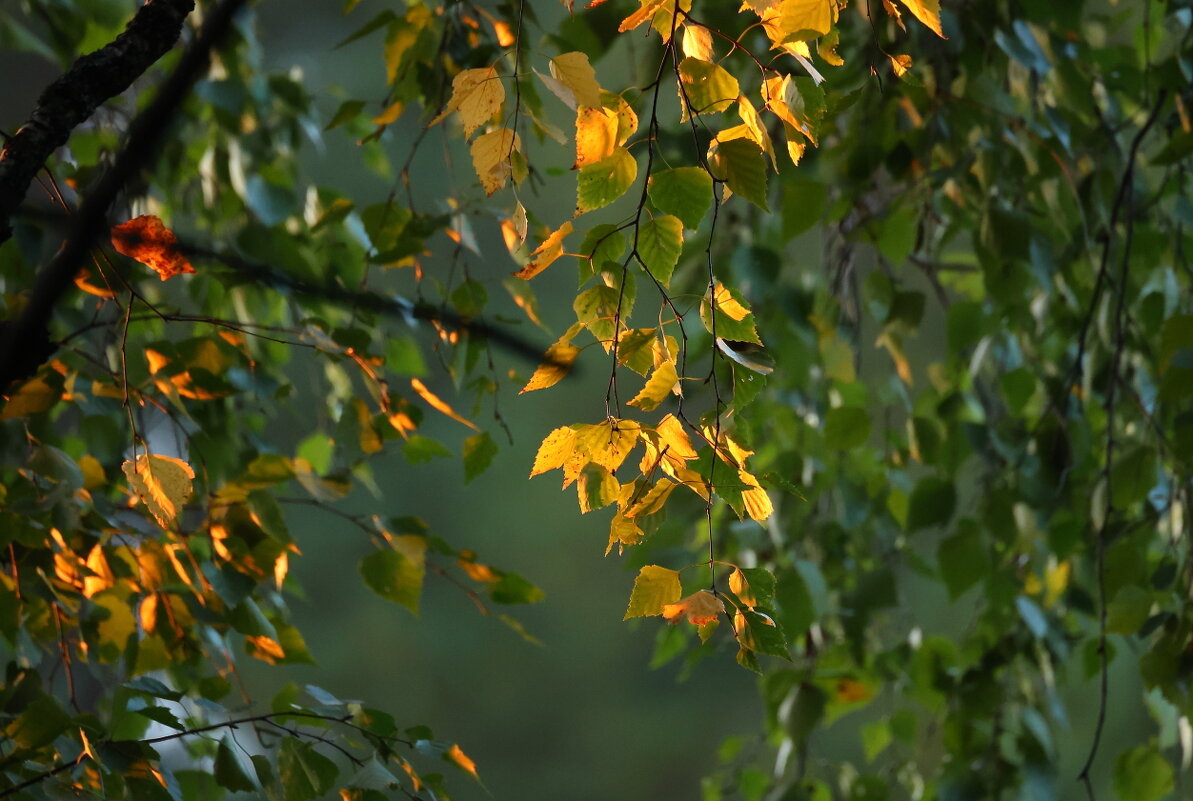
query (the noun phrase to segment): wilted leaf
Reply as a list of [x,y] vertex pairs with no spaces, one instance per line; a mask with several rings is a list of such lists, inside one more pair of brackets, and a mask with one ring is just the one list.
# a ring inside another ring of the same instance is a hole
[[176,275],[196,272],[179,248],[177,238],[155,215],[143,215],[111,228],[111,239],[113,247],[121,254],[137,260],[154,270],[163,281]]
[[725,610],[721,599],[708,590],[700,590],[686,597],[675,603],[663,605],[662,616],[671,623],[676,623],[685,618],[692,624],[699,626],[714,622]]
[[563,254],[563,240],[574,230],[571,221],[565,221],[557,230],[551,233],[533,253],[534,258],[521,269],[513,274],[516,278],[528,280],[540,274]]

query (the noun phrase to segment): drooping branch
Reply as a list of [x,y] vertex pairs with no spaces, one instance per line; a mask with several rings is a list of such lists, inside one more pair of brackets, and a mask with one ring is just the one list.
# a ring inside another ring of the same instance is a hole
[[101,49],[78,58],[70,69],[44,90],[30,119],[8,140],[0,154],[0,244],[11,237],[11,217],[23,200],[29,186],[52,152],[66,143],[73,129],[86,120],[106,101],[123,92],[154,63],[173,47],[179,37],[184,20],[194,8],[194,0],[157,0],[144,4],[116,39]]
[[[30,360],[24,354],[46,352],[48,343],[48,323],[55,305],[70,285],[98,235],[104,230],[108,210],[127,181],[150,162],[165,133],[170,121],[189,93],[193,85],[206,71],[211,50],[226,36],[236,12],[245,4],[245,0],[225,0],[213,8],[205,20],[202,28],[152,102],[133,122],[125,142],[111,167],[88,192],[75,217],[61,249],[52,261],[39,272],[25,308],[19,318],[0,329],[0,392],[17,379],[29,374]],[[167,0],[155,0],[154,6]]]

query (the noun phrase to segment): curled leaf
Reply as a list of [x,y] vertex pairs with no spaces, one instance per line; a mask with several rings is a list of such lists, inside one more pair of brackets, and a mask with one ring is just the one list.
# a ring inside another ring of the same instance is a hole
[[155,215],[143,215],[111,228],[111,239],[113,247],[121,254],[137,260],[157,272],[163,281],[181,273],[195,273],[195,269],[181,252],[176,235]]
[[684,618],[694,625],[701,626],[716,621],[721,614],[725,612],[723,603],[716,595],[706,590],[701,590],[683,598],[678,602],[664,605],[662,611],[663,617],[670,622],[675,623]]

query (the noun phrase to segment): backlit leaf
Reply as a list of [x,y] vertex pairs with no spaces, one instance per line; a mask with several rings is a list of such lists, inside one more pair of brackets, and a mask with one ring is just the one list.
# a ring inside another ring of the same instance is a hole
[[724,111],[735,102],[740,93],[739,83],[735,77],[718,64],[689,57],[682,60],[679,66],[679,73],[681,81],[681,95],[682,121],[687,121],[689,114],[700,115]]
[[580,349],[566,342],[560,341],[551,345],[545,353],[546,361],[540,364],[519,394],[547,388],[555,385],[568,374],[578,354]]
[[444,759],[470,775],[479,782],[479,777],[475,763],[472,759],[468,757],[458,745],[452,744],[444,753]]
[[589,462],[580,472],[577,481],[577,488],[580,511],[584,513],[607,506],[616,501],[621,487],[608,469],[598,464]]
[[943,33],[940,16],[940,0],[899,0],[903,5],[907,7],[918,20],[942,38],[946,38]]
[[633,586],[627,611],[623,620],[637,617],[662,615],[665,607],[678,601],[682,592],[679,572],[655,565],[648,565],[641,568]]
[[674,363],[670,362],[663,362],[654,372],[641,391],[632,399],[628,403],[645,411],[654,411],[677,385],[679,380]]
[[155,215],[143,215],[111,228],[111,242],[117,252],[141,262],[158,273],[162,281],[179,274],[196,272],[179,248],[177,237]]
[[566,462],[570,460],[574,454],[577,431],[572,427],[562,427],[554,430],[543,440],[537,452],[534,464],[530,473],[530,477],[540,474],[553,469],[562,468]]
[[480,430],[474,423],[455,412],[452,407],[428,389],[421,380],[415,377],[410,379],[410,384],[413,390],[431,407],[454,420],[461,423],[474,430]]
[[601,161],[612,155],[620,143],[618,134],[619,122],[617,113],[601,107],[592,107],[582,106],[577,110],[576,125],[576,158],[572,169],[578,169]]
[[704,26],[689,22],[683,27],[682,49],[685,56],[705,61],[712,61],[715,56],[712,45],[712,35],[710,30]]
[[605,206],[620,198],[633,183],[637,175],[637,160],[624,148],[619,147],[605,159],[585,165],[580,169],[577,181],[577,203],[575,213],[579,215]]
[[558,229],[550,234],[547,238],[533,253],[534,258],[520,270],[514,273],[514,277],[528,280],[539,274],[548,267],[563,254],[563,240],[574,230],[571,221],[565,221]]
[[500,128],[482,135],[472,142],[470,150],[474,166],[479,180],[487,195],[491,195],[504,186],[512,171],[511,156],[521,150],[521,139],[515,132],[505,128]]
[[762,344],[758,336],[753,316],[745,306],[741,298],[722,284],[718,283],[715,289],[715,316],[710,296],[706,294],[701,303],[700,310],[701,319],[707,329],[718,338]]
[[367,555],[360,561],[359,570],[367,586],[381,597],[404,606],[417,616],[425,570],[426,539],[413,535],[402,535],[393,539],[403,541],[400,548],[395,544],[393,549],[381,550]]
[[133,461],[128,459],[123,463],[122,468],[133,490],[154,516],[162,527],[167,529],[174,526],[184,505],[191,495],[194,472],[188,463],[178,458],[154,454],[141,454]]
[[501,108],[505,98],[505,91],[503,83],[493,67],[462,70],[452,81],[452,94],[444,110],[428,124],[434,125],[441,121],[453,111],[458,112],[464,128],[465,137],[470,138],[477,128],[483,125],[495,116]]
[[597,107],[601,106],[600,88],[587,54],[580,52],[568,52],[552,58],[550,62],[550,72],[553,77],[573,92],[577,103],[584,106]]
[[715,621],[725,610],[721,599],[708,590],[699,590],[675,603],[663,605],[662,616],[671,623],[677,623],[684,618],[694,625],[701,626]]

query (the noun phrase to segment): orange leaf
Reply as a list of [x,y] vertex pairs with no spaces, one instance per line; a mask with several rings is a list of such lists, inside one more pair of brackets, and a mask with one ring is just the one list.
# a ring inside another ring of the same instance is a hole
[[474,423],[454,411],[451,406],[430,391],[419,378],[411,378],[410,384],[416,393],[433,408],[445,415],[465,425],[474,430],[480,430]]
[[465,754],[457,744],[453,744],[444,755],[445,759],[479,780],[475,762]]
[[706,590],[700,590],[672,604],[666,604],[663,608],[663,617],[674,624],[684,617],[691,623],[698,626],[713,622],[725,611],[723,603],[717,596]]
[[566,221],[555,231],[531,254],[536,257],[529,262],[520,270],[514,273],[514,277],[529,280],[540,273],[563,255],[563,242],[566,236],[572,233],[573,227],[571,221]]
[[143,215],[111,228],[111,241],[117,252],[141,262],[155,271],[163,281],[176,275],[184,273],[195,273],[194,268],[178,248],[177,237],[155,215]]

